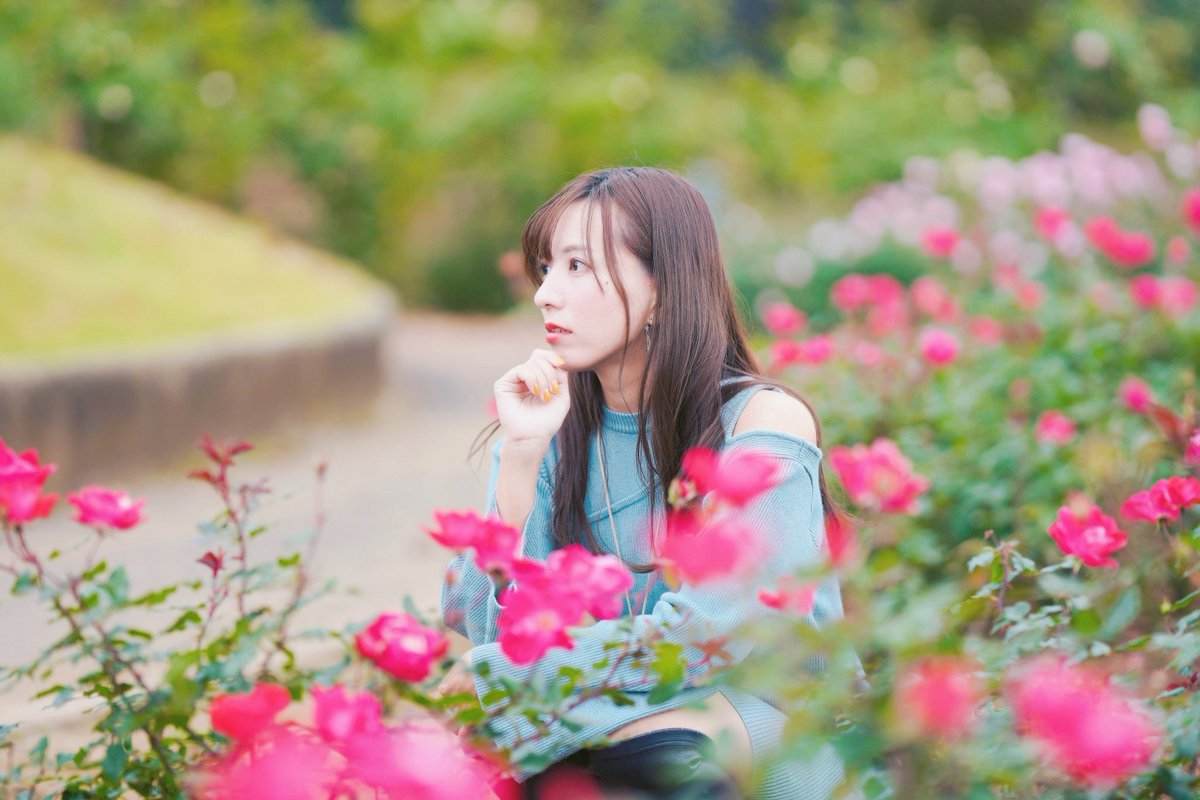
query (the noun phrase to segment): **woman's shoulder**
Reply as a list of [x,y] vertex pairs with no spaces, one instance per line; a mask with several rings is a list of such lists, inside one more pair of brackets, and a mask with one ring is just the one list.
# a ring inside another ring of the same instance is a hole
[[754,392],[746,402],[736,422],[733,432],[734,436],[752,431],[770,431],[791,435],[805,440],[814,446],[818,445],[817,427],[815,417],[805,403],[790,395],[780,391],[760,390]]

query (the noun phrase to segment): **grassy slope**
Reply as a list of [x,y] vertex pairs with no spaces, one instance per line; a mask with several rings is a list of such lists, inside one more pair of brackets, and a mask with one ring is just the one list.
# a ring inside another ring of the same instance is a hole
[[364,302],[373,282],[349,263],[290,242],[254,224],[175,194],[163,187],[99,165],[73,153],[53,150],[21,139],[0,137],[0,361],[63,360],[90,353],[138,349],[200,337],[216,332],[267,331],[302,328],[351,313]]

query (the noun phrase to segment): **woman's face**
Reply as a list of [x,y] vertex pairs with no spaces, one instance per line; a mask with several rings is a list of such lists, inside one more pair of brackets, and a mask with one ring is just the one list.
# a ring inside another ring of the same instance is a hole
[[[565,361],[564,368],[570,371],[595,370],[603,381],[606,373],[619,367],[625,342],[629,338],[629,357],[638,365],[645,351],[644,327],[654,307],[656,293],[653,280],[640,260],[623,246],[616,247],[616,265],[605,264],[602,224],[598,208],[593,213],[591,231],[587,230],[588,202],[579,200],[567,207],[558,221],[551,238],[551,258],[540,267],[544,278],[533,299],[542,312],[547,331],[546,338],[552,350]],[[618,269],[629,304],[629,322],[627,327],[620,297],[611,276]]]

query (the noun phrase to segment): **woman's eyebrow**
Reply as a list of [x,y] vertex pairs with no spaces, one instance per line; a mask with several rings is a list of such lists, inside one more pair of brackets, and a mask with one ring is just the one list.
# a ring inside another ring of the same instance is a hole
[[561,252],[565,254],[572,252],[579,252],[586,253],[587,249],[581,244],[570,244],[563,248]]

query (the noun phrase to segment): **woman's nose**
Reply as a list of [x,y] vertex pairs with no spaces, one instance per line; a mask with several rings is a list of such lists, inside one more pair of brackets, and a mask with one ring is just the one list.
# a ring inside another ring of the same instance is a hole
[[557,282],[555,278],[555,271],[552,267],[546,275],[534,295],[534,302],[537,307],[542,308],[549,306],[561,307],[561,294],[557,287]]

